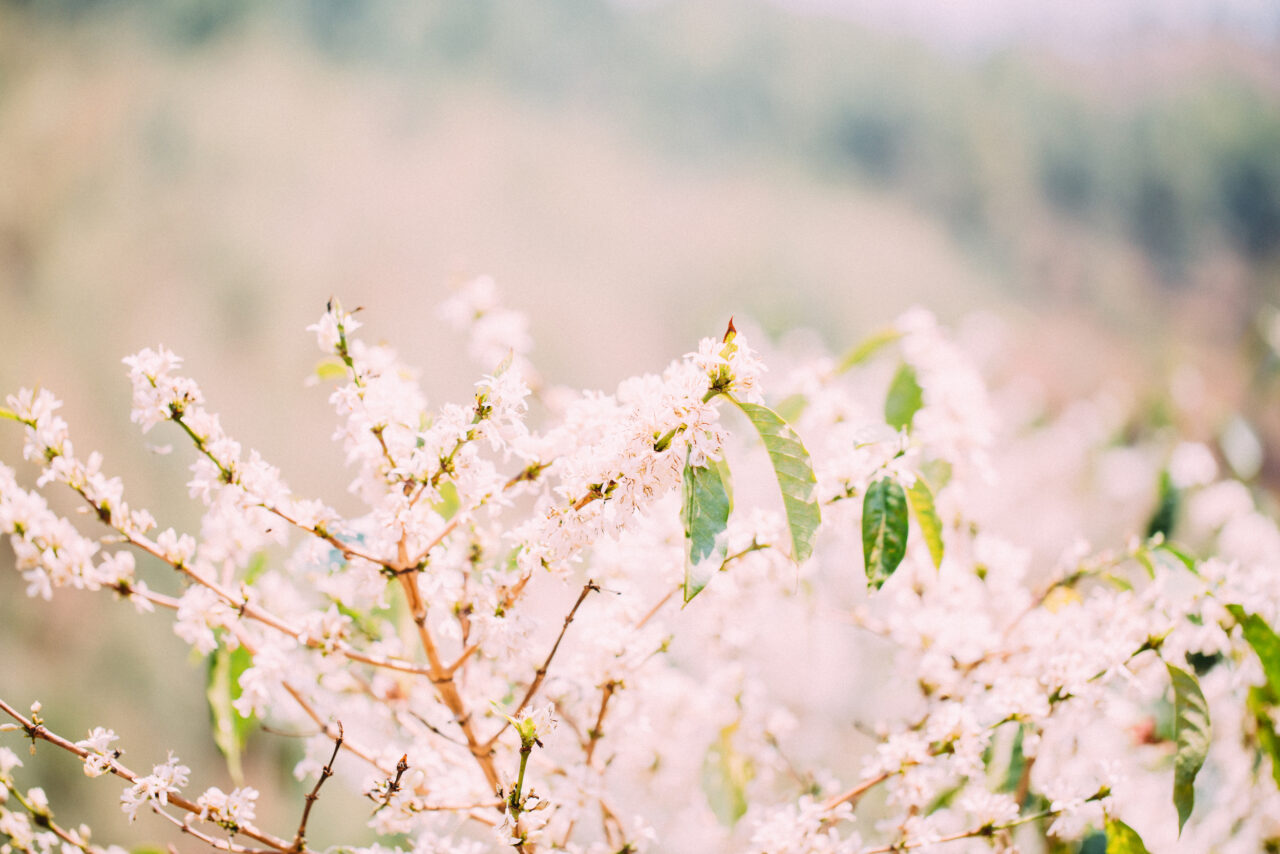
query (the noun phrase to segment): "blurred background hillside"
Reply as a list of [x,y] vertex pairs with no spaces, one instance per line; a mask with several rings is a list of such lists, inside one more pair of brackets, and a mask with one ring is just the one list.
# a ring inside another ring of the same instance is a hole
[[[150,455],[131,424],[120,357],[160,342],[180,353],[231,433],[279,464],[295,487],[343,507],[345,478],[323,392],[301,386],[319,356],[304,331],[332,295],[361,306],[370,338],[389,340],[422,374],[434,402],[466,396],[476,374],[434,312],[454,282],[487,272],[532,320],[536,361],[551,381],[610,389],[622,376],[659,368],[737,313],[774,334],[808,326],[839,350],[916,303],[953,322],[978,309],[1007,319],[1015,368],[1041,377],[1049,401],[1087,393],[1116,378],[1151,391],[1145,430],[1168,423],[1159,388],[1191,382],[1204,400],[1178,428],[1211,440],[1228,424],[1248,423],[1270,449],[1280,441],[1276,378],[1280,295],[1280,7],[1258,0],[1044,3],[821,0],[787,3],[468,0],[460,3],[206,0],[10,0],[0,5],[0,389],[40,384],[59,393],[80,449],[102,448],[135,504],[154,507],[162,525],[192,525],[198,517],[184,499],[185,448],[169,434],[147,438],[177,445],[173,458]],[[144,627],[112,602],[68,595],[47,606],[26,602],[14,572],[0,571],[0,694],[20,704],[41,696],[50,722],[73,735],[94,724],[114,724],[126,743],[167,745],[209,767],[200,671],[158,618]],[[35,763],[32,779],[86,799],[81,819],[114,809],[115,786],[84,781],[76,764],[51,755]],[[270,752],[293,748],[265,738],[259,780],[281,774]],[[0,431],[4,461],[20,458],[18,431]],[[1275,453],[1255,476],[1280,484]],[[130,755],[140,767],[163,757]]]

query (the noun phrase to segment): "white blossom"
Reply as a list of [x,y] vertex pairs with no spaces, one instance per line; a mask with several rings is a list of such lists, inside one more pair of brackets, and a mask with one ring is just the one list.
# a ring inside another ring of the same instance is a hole
[[139,808],[148,804],[155,808],[166,806],[170,794],[179,794],[181,787],[187,784],[190,771],[188,767],[180,764],[176,756],[170,751],[164,764],[154,766],[151,774],[139,778],[121,795],[121,808],[131,822],[135,820]]

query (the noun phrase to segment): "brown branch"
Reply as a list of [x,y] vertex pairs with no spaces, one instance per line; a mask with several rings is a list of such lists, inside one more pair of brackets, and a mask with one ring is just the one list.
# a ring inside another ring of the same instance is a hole
[[604,736],[603,724],[608,708],[609,702],[621,683],[612,679],[603,685],[601,701],[595,723],[588,732],[588,742],[584,747],[585,763],[589,768],[592,764],[593,756],[598,742]]
[[463,747],[467,747],[466,743],[449,735],[428,721],[421,715],[411,710],[406,711],[416,721],[424,726],[431,732],[441,738],[453,744]]
[[[421,643],[429,664],[428,675],[440,698],[453,715],[462,732],[468,748],[479,766],[491,790],[496,791],[500,788],[500,779],[493,761],[491,745],[487,743],[481,743],[476,734],[470,713],[454,681],[454,673],[443,665],[427,624],[427,612],[414,576],[401,574],[398,578],[407,600]],[[403,539],[400,550],[404,551]]]
[[[194,583],[204,586],[243,616],[261,623],[292,638],[303,645],[313,649],[322,649],[324,644],[318,640],[305,638],[301,631],[290,626],[277,616],[234,595],[219,584],[198,574],[186,564],[169,560],[158,545],[145,536],[136,535],[106,523],[124,537],[126,542],[167,564]],[[409,661],[374,656],[358,651],[346,643],[339,643],[332,651],[351,660],[377,667],[418,675],[431,675],[431,671]],[[163,607],[176,609],[178,601],[170,597],[149,593],[145,594],[135,593],[130,587],[128,594],[118,588],[111,588],[124,595],[139,595]],[[70,486],[96,511],[102,508],[79,488]],[[343,545],[329,535],[312,531],[341,549]],[[388,564],[351,552],[356,556],[384,566]],[[271,508],[260,505],[282,517],[289,519]],[[311,530],[300,525],[303,530]]]
[[306,828],[312,808],[319,795],[320,788],[327,779],[333,775],[333,767],[343,742],[344,736],[344,730],[340,719],[336,724],[339,732],[334,742],[334,749],[329,761],[322,769],[319,778],[311,792],[305,796],[305,803],[299,826],[293,842],[292,851],[301,852],[305,846],[305,840]]
[[[27,718],[17,711],[1,698],[0,711],[17,720],[29,739],[46,741],[82,759],[90,755],[89,751],[47,729],[44,725]],[[310,854],[309,849],[294,849],[290,843],[249,825],[241,825],[238,832],[263,844],[275,851],[297,854]],[[166,797],[169,804],[190,813],[199,815],[203,810],[196,803],[175,793],[167,793]],[[107,768],[111,773],[131,783],[136,783],[138,775],[113,759]]]
[[[463,812],[471,810],[503,808],[506,803],[501,800],[470,804],[436,804],[414,801],[412,808],[416,811]],[[492,826],[494,821],[484,818],[481,822]],[[472,815],[468,817],[479,820],[477,816]]]
[[824,809],[830,811],[845,803],[855,805],[861,796],[867,791],[892,776],[892,772],[886,771],[867,779],[841,794],[828,799],[824,804]]
[[634,629],[638,630],[654,617],[659,610],[678,592],[683,589],[683,584],[679,584],[668,591],[635,625]]
[[229,840],[220,839],[196,829],[189,824],[190,812],[181,820],[153,804],[151,808],[155,814],[167,820],[180,829],[182,833],[190,835],[217,850],[227,851],[231,854],[259,854],[264,851],[271,851],[275,849],[268,849],[252,848],[234,843]]
[[[388,777],[387,784],[387,789],[384,798],[375,811],[376,812],[389,805],[393,796],[401,790],[401,781],[405,772],[409,769],[407,758],[407,754],[403,754],[396,766],[396,771],[394,779]],[[372,799],[372,794],[367,795]]]
[[[460,507],[441,531],[410,561],[404,561],[402,566],[396,567],[402,571],[408,570],[421,564],[434,549],[466,519],[470,518],[471,514],[482,507],[494,495],[490,493],[483,496],[464,512]],[[533,481],[547,465],[534,463],[528,466],[504,484],[501,491],[506,492],[518,484]],[[423,482],[419,490],[410,500],[410,506],[416,503],[426,489],[427,483]],[[436,485],[441,469],[431,480],[431,486]]]
[[[388,425],[384,424],[377,424],[370,428],[370,432],[375,436],[381,449],[384,458],[387,462],[389,467],[387,474],[389,475],[399,467],[391,455],[384,439],[383,433]],[[362,403],[364,403],[364,394],[362,390],[359,396]],[[407,483],[403,478],[400,483]]]
[[1031,779],[1031,774],[1037,757],[1033,755],[1025,759],[1024,765],[1017,784],[1015,794],[1015,803],[1020,807],[1024,804],[1030,791]]
[[465,664],[468,659],[478,651],[479,645],[474,643],[467,646],[453,663],[446,667],[446,672],[451,675],[455,673]]
[[511,725],[510,718],[518,717],[531,701],[540,687],[564,637],[579,608],[590,593],[599,591],[600,587],[592,580],[588,580],[574,604],[564,619],[562,627],[556,640],[543,663],[535,672],[534,678],[516,708],[493,735],[486,741],[486,746],[491,746],[505,730]]
[[[181,413],[172,413],[170,419],[186,432],[197,450],[215,464],[222,476],[222,480],[228,485],[234,484],[245,488],[238,471],[233,468],[228,468],[210,452],[203,437],[194,432],[184,421]],[[304,525],[286,514],[278,508],[265,502],[259,502],[257,506],[267,510],[299,529],[319,537],[334,546],[347,557],[360,557],[382,565],[383,562],[355,551],[323,530]],[[245,489],[248,494],[254,494]],[[381,443],[381,436],[377,436]],[[385,443],[383,447],[385,453]]]
[[326,530],[318,527],[309,526],[291,517],[277,507],[260,501],[257,506],[270,512],[289,524],[326,542],[339,552],[347,559],[358,558],[380,566],[387,566],[386,562],[355,549]]
[[341,740],[341,746],[349,752],[370,764],[381,772],[386,773],[386,770],[368,750],[355,745],[340,732],[336,734],[331,724],[324,720],[306,699],[302,695],[300,691],[288,682],[281,681],[281,685],[299,705],[303,710],[321,729],[326,736],[336,741]]
[[1049,809],[1038,813],[1019,817],[1010,821],[999,824],[987,824],[933,839],[919,839],[912,841],[900,840],[873,848],[861,849],[860,854],[887,854],[971,838],[989,836],[998,831],[1005,831],[1024,824],[1049,818],[1058,815],[1062,810]]

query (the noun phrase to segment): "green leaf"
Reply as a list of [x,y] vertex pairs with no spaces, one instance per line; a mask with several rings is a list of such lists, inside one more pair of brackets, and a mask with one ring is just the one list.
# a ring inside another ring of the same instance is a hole
[[795,393],[785,398],[777,404],[776,411],[781,418],[790,423],[796,420],[803,414],[808,402],[807,398],[802,393]]
[[254,584],[257,580],[265,571],[268,565],[268,554],[265,551],[254,554],[245,571],[244,579],[244,583],[250,585]]
[[441,498],[433,505],[433,509],[447,521],[457,512],[460,506],[460,501],[456,487],[452,481],[445,480],[437,487]]
[[1275,703],[1275,699],[1266,688],[1250,687],[1247,697],[1246,707],[1254,719],[1259,745],[1271,760],[1272,777],[1278,788],[1280,788],[1280,734],[1276,731],[1271,714],[1271,709]]
[[918,474],[925,479],[933,492],[938,492],[949,483],[952,475],[952,465],[944,459],[933,459],[922,462],[918,468]]
[[324,381],[335,379],[344,379],[347,375],[347,369],[345,364],[339,359],[335,357],[328,357],[320,361],[317,365],[315,371],[315,375],[319,380]]
[[1195,556],[1183,546],[1173,541],[1166,540],[1154,550],[1158,553],[1166,553],[1174,558],[1192,573],[1198,575],[1197,560]]
[[1199,576],[1195,557],[1183,547],[1175,543],[1166,541],[1155,545],[1144,543],[1132,555],[1144,568],[1151,579],[1155,577],[1157,564],[1170,572],[1185,570]]
[[1114,588],[1121,591],[1132,591],[1134,588],[1133,584],[1127,579],[1108,571],[1104,571],[1099,575],[1099,579],[1109,584]]
[[1052,840],[1046,854],[1105,854],[1107,841],[1106,832],[1093,830],[1087,833],[1080,843],[1077,849],[1060,840]]
[[733,743],[733,736],[739,724],[734,723],[721,729],[718,739],[709,748],[704,758],[702,773],[702,787],[712,811],[723,825],[732,826],[744,815],[747,809],[746,787],[754,777],[755,770],[750,758],[736,750]]
[[1280,699],[1280,637],[1262,618],[1255,614],[1247,614],[1240,605],[1229,605],[1228,609],[1240,624],[1245,638],[1257,655],[1262,665],[1268,688],[1272,697]]
[[907,501],[902,487],[892,479],[887,477],[872,483],[864,498],[862,520],[862,533],[865,571],[870,585],[879,589],[898,567],[905,555],[908,529]]
[[1168,471],[1162,470],[1159,481],[1157,505],[1148,523],[1146,533],[1148,538],[1159,534],[1167,538],[1171,536],[1177,523],[1180,512],[1182,496],[1181,491],[1173,483]]
[[709,460],[707,466],[693,466],[686,461],[683,474],[683,503],[682,512],[686,541],[686,565],[684,585],[684,602],[688,602],[708,584],[711,578],[722,566],[727,553],[727,523],[732,507],[730,473],[725,460]]
[[1109,817],[1106,822],[1106,854],[1149,854],[1148,850],[1137,832],[1120,820]]
[[761,437],[775,472],[782,496],[792,543],[792,557],[799,564],[811,555],[820,521],[820,510],[816,495],[816,478],[809,455],[795,431],[776,413],[764,406],[733,399],[735,403],[749,419]]
[[206,696],[209,704],[214,741],[226,760],[228,771],[236,785],[241,785],[243,781],[241,758],[248,735],[256,724],[256,719],[241,716],[232,703],[242,694],[239,683],[240,676],[252,665],[252,657],[243,646],[232,651],[221,645],[208,658],[206,686]]
[[1211,738],[1209,713],[1205,699],[1194,676],[1171,664],[1166,663],[1174,692],[1175,750],[1173,801],[1179,815],[1179,834],[1194,807],[1194,781],[1206,758]]
[[1150,548],[1143,543],[1134,554],[1134,557],[1145,570],[1149,578],[1154,579],[1156,572]]
[[918,478],[906,493],[908,501],[928,547],[935,568],[940,567],[944,554],[944,545],[942,537],[942,523],[936,511],[933,496],[928,486],[922,478]]
[[893,377],[885,400],[884,413],[886,422],[897,430],[910,429],[914,415],[923,405],[923,391],[918,383],[914,369],[908,364],[904,362]]
[[864,362],[888,345],[896,341],[901,337],[901,333],[894,329],[888,328],[876,332],[851,349],[841,361],[837,368],[837,373],[843,373]]
[[1027,765],[1027,759],[1023,750],[1023,745],[1026,728],[1024,724],[1015,723],[1016,728],[1010,750],[1009,764],[999,791],[1013,793],[1017,791]]

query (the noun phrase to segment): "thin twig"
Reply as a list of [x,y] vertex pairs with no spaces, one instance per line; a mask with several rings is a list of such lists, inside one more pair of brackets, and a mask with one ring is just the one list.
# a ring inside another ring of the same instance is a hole
[[564,619],[562,627],[555,642],[543,663],[535,672],[534,678],[516,708],[486,743],[490,747],[511,724],[511,719],[519,716],[532,700],[542,683],[563,639],[579,608],[590,593],[599,591],[600,587],[592,580],[588,580],[574,604]]
[[671,589],[635,624],[634,629],[638,630],[644,626],[649,620],[653,618],[662,607],[678,592],[683,589],[683,584],[679,584]]
[[[54,834],[65,843],[74,846],[87,854],[90,850],[88,843],[77,835],[61,827],[46,813],[40,813],[37,823]],[[37,814],[37,809],[23,794],[17,787],[6,782],[4,787],[12,798],[35,818]]]
[[[338,736],[334,734],[332,726],[322,718],[319,714],[303,696],[300,691],[288,682],[282,681],[281,686],[286,692],[290,694],[308,716],[319,726],[326,736],[336,740]],[[370,764],[381,772],[386,773],[386,770],[381,764],[369,751],[355,745],[348,739],[342,738],[342,748]]]
[[845,792],[829,799],[824,804],[824,809],[830,811],[845,803],[855,805],[860,797],[867,791],[892,776],[892,772],[886,771],[861,782]]
[[304,808],[299,826],[294,839],[292,849],[299,853],[305,846],[305,840],[306,828],[312,808],[319,795],[320,788],[327,779],[333,775],[333,767],[344,739],[344,730],[341,720],[336,722],[338,733],[334,741],[333,752],[327,764],[322,768],[319,778],[311,792],[306,795]]
[[[374,810],[375,814],[390,805],[393,796],[401,790],[401,781],[409,766],[407,759],[407,754],[403,754],[397,763],[395,777],[387,779],[386,783],[387,787],[381,801]],[[365,795],[375,801],[374,792],[369,792]]]
[[[89,751],[47,729],[44,725],[25,717],[6,702],[0,698],[0,710],[17,721],[30,739],[46,741],[82,759],[90,755]],[[262,831],[250,825],[241,825],[238,832],[263,844],[275,851],[297,854],[311,854],[307,848],[295,852],[290,843]],[[199,814],[204,810],[191,800],[172,792],[165,795],[169,804],[190,813]],[[131,783],[135,783],[138,778],[137,774],[113,759],[107,767],[111,773]]]
[[598,742],[604,736],[603,725],[610,700],[621,683],[615,680],[610,680],[603,685],[601,701],[594,725],[588,732],[588,741],[584,748],[585,764],[591,768],[594,753]]
[[318,527],[309,526],[291,517],[277,507],[261,501],[257,506],[270,512],[289,524],[324,541],[330,545],[347,559],[358,558],[380,566],[386,566],[386,562],[353,548],[326,530]]
[[216,850],[226,851],[230,854],[254,854],[262,850],[234,843],[229,840],[220,839],[196,829],[188,823],[193,814],[188,813],[183,820],[152,804],[152,811],[157,815],[167,820],[180,829],[183,833],[191,836],[205,843]]
[[1037,813],[1019,817],[1011,821],[999,824],[985,824],[981,826],[931,839],[921,839],[910,841],[901,840],[876,847],[862,849],[858,854],[892,854],[896,852],[994,834],[997,831],[1008,830],[1018,826],[1058,815],[1062,811],[1050,809]]
[[[200,575],[184,563],[170,560],[155,542],[144,536],[107,524],[123,536],[126,542],[169,565],[193,582],[210,590],[240,614],[272,628],[313,649],[323,649],[324,643],[317,639],[305,637],[301,631],[289,625],[282,619],[234,594],[215,582]],[[354,661],[376,667],[418,675],[431,675],[431,670],[401,659],[374,656],[358,651],[345,642],[340,642],[333,648],[334,652]],[[167,608],[177,608],[177,600],[149,593],[143,598]],[[102,507],[81,489],[69,484],[96,512]],[[133,592],[131,587],[129,595],[142,595]],[[321,537],[330,540],[327,534]]]
[[421,715],[411,710],[406,711],[411,717],[424,726],[431,732],[443,739],[451,743],[465,748],[467,745],[463,742],[449,735],[428,721]]

